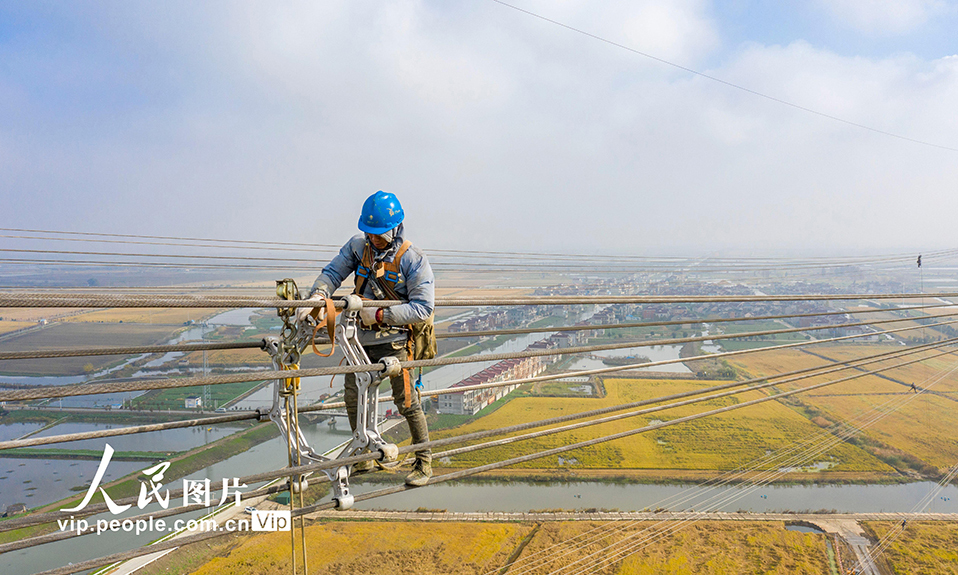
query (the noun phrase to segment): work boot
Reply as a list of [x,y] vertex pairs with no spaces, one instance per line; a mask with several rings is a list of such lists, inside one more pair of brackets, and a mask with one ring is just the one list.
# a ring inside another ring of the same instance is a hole
[[431,463],[423,459],[417,458],[413,465],[413,469],[405,478],[405,484],[412,486],[424,486],[432,475]]

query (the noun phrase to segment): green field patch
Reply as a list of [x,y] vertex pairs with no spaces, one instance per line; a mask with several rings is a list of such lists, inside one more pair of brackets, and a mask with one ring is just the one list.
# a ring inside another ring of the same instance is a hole
[[[131,400],[135,409],[160,411],[169,409],[180,410],[185,409],[185,399],[190,396],[198,396],[202,398],[204,394],[203,386],[188,387],[159,390],[152,390]],[[223,384],[210,386],[211,399],[214,405],[205,407],[203,411],[210,411],[246,393],[262,384],[262,381]]]

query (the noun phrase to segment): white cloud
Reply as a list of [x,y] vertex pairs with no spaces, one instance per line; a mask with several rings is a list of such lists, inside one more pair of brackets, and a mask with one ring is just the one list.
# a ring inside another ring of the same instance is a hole
[[[210,236],[338,242],[353,233],[361,201],[375,189],[391,189],[402,197],[414,239],[422,245],[460,248],[606,250],[654,253],[748,246],[768,248],[886,249],[903,243],[953,245],[949,216],[958,206],[955,154],[912,144],[821,118],[676,70],[494,4],[453,6],[408,0],[387,4],[350,1],[288,5],[253,4],[238,10],[146,20],[149,51],[137,42],[137,27],[126,27],[116,46],[143,50],[145,88],[100,116],[73,102],[79,125],[51,124],[40,105],[27,106],[28,120],[0,134],[0,149],[17,149],[17,162],[2,159],[1,195],[21,213],[64,228],[89,227],[94,229],[172,234],[204,229]],[[888,58],[846,57],[799,41],[785,46],[747,45],[720,61],[708,73],[799,104],[883,130],[955,146],[958,121],[950,108],[958,98],[958,57],[927,61],[907,54]],[[542,14],[682,63],[717,59],[713,51],[721,42],[704,2],[602,4],[545,1],[520,4]],[[295,206],[293,217],[276,206]],[[176,22],[191,22],[182,33]]]
[[944,0],[818,0],[819,6],[842,24],[866,33],[876,35],[895,35],[909,33],[924,25],[928,20],[946,10],[948,6]]

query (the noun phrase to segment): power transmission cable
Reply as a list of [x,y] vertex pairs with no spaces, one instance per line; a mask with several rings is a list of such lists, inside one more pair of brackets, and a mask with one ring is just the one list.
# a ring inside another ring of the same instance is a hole
[[[564,571],[572,565],[585,561],[612,547],[626,547],[626,549],[595,563],[587,564],[573,574],[591,572],[611,562],[620,560],[648,546],[665,536],[671,535],[703,519],[711,511],[719,509],[745,497],[758,488],[767,485],[788,473],[790,468],[804,464],[818,457],[833,447],[873,425],[915,399],[919,395],[908,393],[888,410],[882,411],[876,407],[855,419],[863,419],[872,412],[878,412],[875,416],[868,418],[861,425],[853,426],[848,422],[844,422],[845,429],[837,435],[827,432],[820,434],[817,440],[813,440],[807,448],[787,462],[775,464],[778,469],[772,469],[749,481],[747,487],[731,493],[720,493],[697,505],[708,504],[705,511],[700,511],[676,523],[664,520],[635,534],[630,535],[626,540],[613,543],[570,564],[564,565],[553,573]],[[957,364],[948,371],[941,370],[942,375],[932,384],[922,391],[929,389],[958,369]],[[653,532],[637,541],[625,542],[649,532]],[[660,531],[655,533],[654,528],[662,525],[666,527]],[[888,401],[882,408],[896,402],[894,398]],[[622,531],[629,525],[617,527],[617,533]],[[924,380],[926,382],[936,376],[932,375]],[[746,472],[756,470],[750,467]],[[686,498],[685,503],[691,500]]]
[[[547,425],[551,425],[657,402],[652,399],[539,421],[520,424],[504,428],[473,433],[442,440],[435,440],[429,443],[430,448],[481,439],[488,437],[521,431]],[[0,532],[53,521],[63,516],[64,512],[49,512],[0,522]],[[881,357],[899,356],[903,354],[913,354],[951,344],[954,340],[948,340],[943,342],[931,343],[903,350],[882,353],[864,358],[869,360]],[[267,473],[242,478],[241,483],[259,482],[286,476],[283,472],[277,475]],[[93,504],[75,514],[77,517],[90,515],[106,510],[106,504]],[[375,458],[372,454],[338,460],[341,466]],[[818,343],[828,343],[827,339],[809,342],[798,342],[794,344],[786,344],[787,347],[810,345]],[[792,375],[817,371],[823,368],[816,367],[793,371],[782,375]],[[705,392],[714,391],[734,386],[739,382],[733,382],[701,391]],[[307,473],[322,467],[313,466],[301,467],[296,473]],[[69,434],[59,440],[85,439],[88,437],[76,437],[82,434]],[[689,396],[695,394],[684,393],[660,398],[664,400]],[[760,351],[752,349],[725,353],[740,355]],[[241,414],[206,419],[240,418]],[[82,432],[86,434],[93,433],[102,434],[109,433],[113,430],[101,430],[97,432]],[[129,501],[122,499],[116,502],[122,504],[137,501],[134,496]],[[5,442],[4,447],[14,447],[20,444]],[[409,451],[414,448],[408,446],[400,448],[400,452]],[[178,491],[171,494],[174,498],[182,494]],[[34,438],[29,438],[21,442],[31,442]],[[837,339],[847,339],[853,336],[845,336]],[[671,362],[681,360],[665,360]],[[263,414],[257,413],[254,417]],[[860,360],[848,360],[854,362]]]
[[[919,395],[925,393],[942,380],[949,373],[954,372],[957,367],[947,373],[938,377],[934,383],[921,390],[920,394],[907,394],[902,402],[895,399],[890,400],[883,406],[876,406],[870,411],[879,411],[878,415],[858,426],[854,427],[847,425],[848,431],[836,439],[830,444],[833,445],[840,441],[843,441],[852,435],[860,432],[877,422],[877,421],[898,410],[899,408],[915,399]],[[725,499],[729,503],[723,502],[721,505],[723,506],[748,494],[748,491],[734,496],[732,499]],[[892,406],[890,410],[882,412],[879,409],[897,401],[897,405]],[[757,485],[766,484],[781,476],[784,471],[779,474]],[[686,518],[682,523],[689,521],[694,522],[699,519],[690,519]],[[680,523],[678,527],[675,527],[672,531],[682,528]],[[935,376],[926,377],[926,382]],[[820,450],[818,454],[822,453],[825,450]],[[825,446],[827,450],[831,446]],[[749,489],[754,490],[755,486]],[[859,417],[864,419],[864,416]]]
[[[428,397],[531,383],[573,377],[587,376],[611,373],[643,367],[654,367],[707,359],[714,359],[849,340],[860,336],[851,335],[831,338],[696,356],[628,365],[569,372],[515,379],[506,381],[420,392],[422,397]],[[229,422],[260,418],[262,414],[258,412],[245,412],[236,414],[193,419],[182,421],[134,426],[68,434],[12,440],[0,442],[0,450],[116,436],[145,432]],[[548,420],[540,425],[550,425],[584,417],[603,414],[644,405],[654,401],[648,400],[588,412],[569,418],[556,418]],[[671,400],[767,380],[767,377],[734,382],[714,387],[671,395],[658,399]],[[940,343],[930,343],[906,349],[880,353],[862,358],[833,363],[842,364],[914,352]],[[337,409],[345,407],[345,402],[324,402],[301,408],[300,413]],[[801,374],[822,369],[827,366],[795,370],[778,375],[782,377]],[[378,398],[381,403],[389,402],[395,399],[390,396]],[[915,328],[901,328],[897,330],[888,330],[878,333],[891,333]],[[520,431],[529,427],[519,427],[502,432]],[[4,529],[0,523],[0,533]]]
[[500,5],[593,39],[692,74],[743,92],[801,111],[878,134],[922,145],[953,152],[958,152],[958,148],[952,147],[910,137],[883,130],[820,111],[731,82],[709,74],[704,73],[608,39],[508,3],[501,0],[490,0]]
[[[846,311],[786,314],[759,316],[746,316],[727,318],[696,318],[692,320],[675,320],[655,322],[630,322],[611,324],[591,324],[572,326],[557,326],[541,328],[497,329],[491,330],[436,333],[437,339],[460,338],[543,333],[604,330],[672,326],[694,324],[728,323],[758,321],[774,319],[787,319],[842,315],[856,315],[932,309],[945,309],[951,305],[932,304],[922,306],[912,306],[861,310],[853,309]],[[194,351],[262,348],[264,344],[260,341],[139,346],[68,349],[40,349],[29,351],[20,351],[0,352],[0,360],[42,359],[87,356],[112,355],[127,355],[147,353],[190,352]],[[328,339],[317,337],[317,343],[328,343]],[[848,324],[833,324],[836,329]]]
[[[108,252],[89,252],[62,250],[38,250],[3,248],[0,253],[31,253],[57,255],[91,255],[101,257],[114,257],[161,258],[181,260],[205,260],[201,262],[167,262],[116,260],[109,259],[95,260],[36,258],[0,258],[0,262],[15,265],[53,266],[170,268],[177,269],[235,269],[277,271],[285,270],[304,271],[316,271],[324,269],[322,265],[308,265],[300,262],[319,264],[324,260],[305,258],[283,258],[228,255],[219,256],[203,254],[163,254]],[[695,273],[703,275],[719,273],[773,272],[783,270],[823,270],[832,267],[840,269],[848,265],[828,266],[815,264],[791,265],[786,268],[729,266],[663,269],[622,264],[578,262],[550,262],[538,264],[530,264],[506,262],[447,262],[440,260],[431,264],[435,271],[449,272],[496,273],[506,272],[524,274],[551,272],[560,273],[605,273],[609,274],[660,273]],[[207,260],[286,262],[282,264],[251,264],[206,263]],[[872,271],[880,270],[889,271],[903,270],[907,268],[907,264],[896,262],[896,267],[868,268]],[[861,273],[856,269],[848,273]]]
[[[729,323],[770,320],[842,315],[854,315],[928,309],[943,309],[955,304],[934,304],[930,305],[909,306],[894,308],[887,308],[809,313],[802,313],[724,318],[718,317],[646,322],[627,322],[611,324],[584,324],[584,325],[532,328],[500,329],[436,333],[437,339],[469,337],[479,337],[541,333],[603,330],[608,329],[619,329],[674,326],[702,324]],[[837,327],[843,324],[833,324]]]
[[[781,393],[777,395],[765,397],[676,419],[565,446],[526,455],[461,471],[433,477],[426,485],[432,485],[465,477],[479,473],[545,457],[675,425],[743,408],[803,392],[824,387],[927,360],[928,358],[920,358],[895,365],[852,375],[847,377]],[[37,575],[57,575],[73,573],[110,564],[118,560],[133,558],[168,548],[205,540],[228,534],[230,532],[212,531],[140,548],[46,571]],[[357,502],[417,488],[403,485],[360,494],[354,497]],[[301,507],[292,513],[294,517],[304,515],[313,511],[333,508],[336,503],[330,502]],[[324,468],[326,464],[315,464],[292,468],[288,468],[280,471],[282,476],[304,473],[315,469]],[[351,463],[352,459],[362,459],[357,456],[336,461],[340,465]],[[260,474],[244,478],[244,482],[250,481],[252,477],[264,477],[272,474]],[[949,351],[942,354],[954,353]]]
[[[505,258],[512,255],[525,260],[532,257],[542,257],[566,259],[587,259],[591,261],[597,259],[676,262],[686,263],[707,261],[728,262],[751,262],[813,263],[828,265],[845,265],[857,263],[884,262],[910,262],[913,258],[913,254],[898,254],[867,256],[809,257],[732,257],[728,258],[688,256],[649,256],[627,255],[549,253],[537,252],[428,249],[428,253],[438,255],[458,255]],[[203,248],[243,248],[269,250],[304,251],[319,251],[326,254],[331,250],[338,251],[341,246],[334,244],[303,243],[230,239],[196,238],[172,236],[156,236],[129,234],[117,234],[12,228],[0,228],[0,231],[35,233],[66,236],[73,235],[98,237],[177,240],[192,243],[130,242],[123,240],[101,240],[109,243],[151,245],[173,245]],[[927,252],[927,256],[932,258],[955,253],[954,249]],[[24,237],[24,239],[38,239],[72,241],[101,241],[76,238],[34,238]],[[198,245],[194,242],[207,242],[213,245]],[[289,248],[291,246],[297,246],[305,249]]]
[[[869,561],[873,564],[905,531],[906,525],[902,524],[895,524],[881,537],[873,549],[866,550],[863,558],[858,561],[854,573],[865,573],[864,561]],[[945,473],[943,477],[912,509],[912,513],[923,512],[934,500],[938,495],[958,474],[958,464],[955,464]]]
[[[82,533],[62,533],[35,537],[30,539],[4,545],[0,545],[0,553],[13,550],[25,548],[40,544],[86,534],[93,532],[92,527],[88,532]],[[163,517],[193,510],[193,507],[187,509],[169,510],[159,515],[154,515],[154,517]],[[253,497],[262,494],[258,491],[244,495],[247,497]],[[900,355],[917,352],[913,351],[899,351],[896,355]],[[659,398],[651,401],[661,401],[669,398]],[[548,430],[544,433],[558,433],[554,430]],[[248,479],[244,478],[241,482],[246,483]],[[274,490],[281,490],[286,488],[274,488]],[[771,377],[781,378],[782,375]],[[819,376],[824,373],[819,373],[814,376]],[[437,457],[442,456],[442,454],[437,454]],[[146,517],[150,514],[148,514],[140,517]],[[593,422],[594,425],[600,422]],[[859,365],[864,365],[864,363],[859,363]],[[473,446],[473,451],[474,449],[478,446]],[[853,360],[857,362],[860,360]]]
[[[200,385],[216,385],[272,379],[284,379],[284,372],[275,370],[264,370],[241,374],[233,374],[226,376],[209,376],[178,379],[140,379],[128,381],[43,386],[38,388],[0,391],[0,401],[16,401],[145,390],[190,387]],[[399,362],[404,369],[537,357],[652,346],[751,337],[833,329],[831,325],[777,330],[770,330],[646,341],[547,349],[539,349],[516,352],[459,357],[446,357],[424,360],[415,360]],[[354,373],[385,370],[385,365],[381,363],[363,365],[302,369],[297,372],[300,377]],[[847,323],[841,327],[849,327],[903,322],[912,320],[897,318],[885,320]],[[927,325],[931,327],[954,324],[957,319]],[[896,331],[909,331],[917,328],[909,326]],[[958,314],[946,314],[938,317],[951,317]],[[855,334],[850,337],[861,337],[862,334]]]
[[[478,297],[438,297],[433,304],[437,307],[488,307],[495,306],[613,304],[661,304],[791,302],[920,299],[923,294],[905,293],[874,293],[858,294],[837,293],[831,294],[697,295],[590,295],[556,296]],[[0,292],[0,307],[104,307],[127,308],[157,307],[178,308],[283,308],[316,307],[314,302],[306,300],[285,300],[280,298],[227,295],[111,294],[93,294]],[[390,307],[407,303],[399,300],[364,300],[363,307]],[[936,298],[958,298],[958,292],[937,292]],[[337,309],[343,309],[343,301],[335,301]]]

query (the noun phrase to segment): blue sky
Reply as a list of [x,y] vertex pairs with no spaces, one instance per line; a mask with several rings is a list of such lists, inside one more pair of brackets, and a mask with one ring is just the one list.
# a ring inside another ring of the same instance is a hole
[[[107,232],[254,238],[341,243],[352,233],[363,198],[379,188],[396,192],[407,208],[409,233],[421,245],[471,249],[558,249],[645,254],[811,250],[839,253],[951,247],[958,154],[896,140],[803,113],[662,65],[485,0],[457,3],[409,1],[262,2],[0,2],[0,226]],[[918,0],[771,2],[697,0],[614,2],[516,0],[515,5],[669,60],[809,108],[912,138],[958,147],[957,7],[953,2]]]

